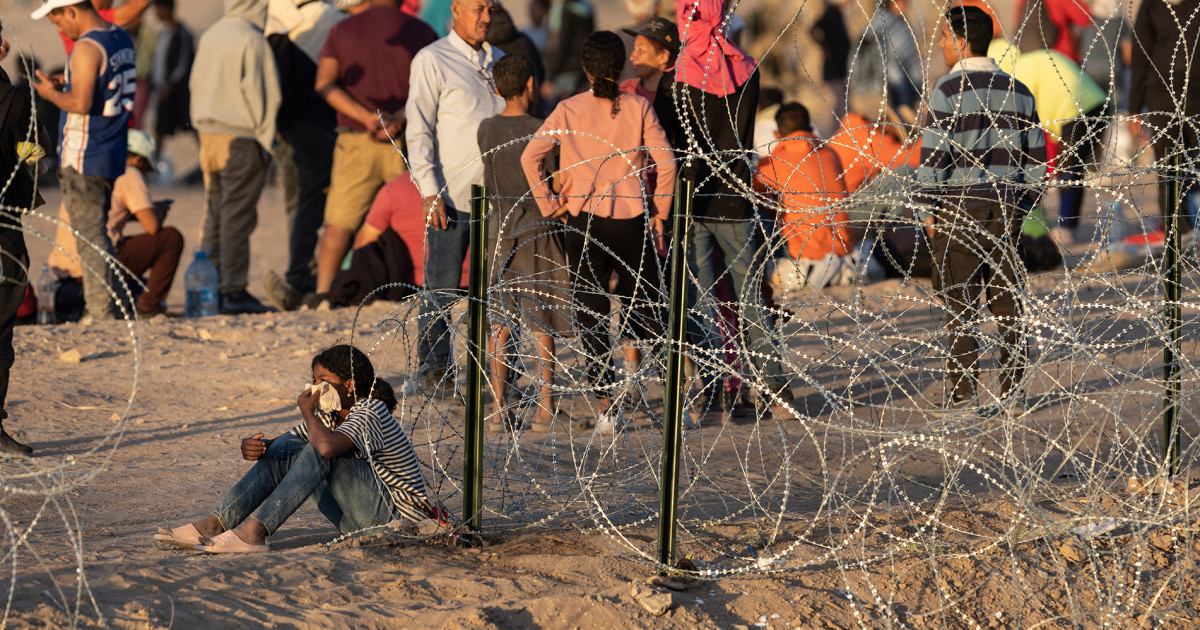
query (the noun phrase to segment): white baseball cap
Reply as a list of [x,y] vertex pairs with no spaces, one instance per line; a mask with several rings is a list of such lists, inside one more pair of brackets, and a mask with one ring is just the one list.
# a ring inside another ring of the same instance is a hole
[[44,0],[42,6],[35,10],[31,15],[32,19],[41,19],[48,15],[53,9],[62,8],[73,6],[81,3],[81,0]]
[[129,129],[127,139],[127,151],[143,157],[153,164],[155,159],[156,145],[152,137],[144,131],[136,129]]

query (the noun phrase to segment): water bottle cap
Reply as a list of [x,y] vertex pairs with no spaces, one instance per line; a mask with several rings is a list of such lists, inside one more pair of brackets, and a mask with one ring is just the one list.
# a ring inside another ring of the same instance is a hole
[[208,258],[209,248],[205,245],[199,245],[194,248],[194,258]]

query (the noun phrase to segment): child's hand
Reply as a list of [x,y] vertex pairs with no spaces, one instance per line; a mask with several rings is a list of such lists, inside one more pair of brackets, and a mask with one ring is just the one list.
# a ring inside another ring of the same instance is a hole
[[265,453],[272,440],[263,440],[264,434],[257,433],[253,436],[242,440],[241,447],[241,453],[244,459],[248,461],[258,461]]
[[306,410],[313,415],[319,409],[320,395],[320,387],[314,387],[312,388],[307,388],[300,393],[297,400],[297,406],[303,414]]

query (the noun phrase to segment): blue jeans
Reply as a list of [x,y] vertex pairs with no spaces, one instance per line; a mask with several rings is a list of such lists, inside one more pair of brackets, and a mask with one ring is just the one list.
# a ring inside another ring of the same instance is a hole
[[[770,326],[762,315],[762,298],[758,282],[747,288],[747,277],[761,278],[763,269],[756,267],[751,277],[751,265],[756,262],[754,237],[757,221],[693,221],[690,232],[691,242],[688,252],[689,271],[695,282],[688,285],[688,333],[709,357],[721,344],[717,323],[721,320],[714,291],[717,281],[713,260],[714,247],[720,247],[725,263],[725,271],[731,282],[737,306],[739,338],[737,344],[744,357],[748,354],[757,375],[773,392],[786,387],[789,381],[784,377],[778,351],[772,343]],[[702,378],[707,387],[713,387],[717,378]]]
[[426,229],[427,247],[424,271],[424,288],[428,291],[423,295],[418,317],[419,332],[418,347],[421,374],[450,367],[451,339],[449,328],[449,305],[460,297],[459,292],[462,268],[469,246],[469,213],[447,208],[448,226],[443,230]]
[[330,459],[324,458],[306,440],[290,434],[285,434],[271,443],[264,455],[222,499],[214,513],[226,530],[234,528],[250,516],[263,523],[268,535],[272,535],[300,506],[305,500],[311,498],[319,510],[344,534],[387,524],[393,517],[392,502],[369,463],[349,453]]

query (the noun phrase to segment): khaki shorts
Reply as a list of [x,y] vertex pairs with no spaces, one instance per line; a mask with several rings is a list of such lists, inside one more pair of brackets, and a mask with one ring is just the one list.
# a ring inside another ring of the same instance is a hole
[[366,133],[338,133],[335,147],[330,187],[328,191],[324,217],[325,224],[339,227],[352,232],[356,232],[364,220],[377,193],[389,181],[405,173],[407,169],[402,156],[392,144],[372,141]]

